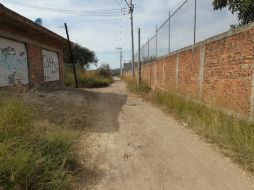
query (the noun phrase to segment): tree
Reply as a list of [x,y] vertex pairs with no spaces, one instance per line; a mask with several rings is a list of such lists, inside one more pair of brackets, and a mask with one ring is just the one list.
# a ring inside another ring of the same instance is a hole
[[227,7],[233,13],[231,14],[237,13],[239,21],[240,21],[239,25],[244,25],[250,23],[254,21],[254,0],[213,0],[213,5],[215,10],[220,10]]
[[99,70],[97,70],[99,75],[107,77],[110,77],[111,76],[111,72],[110,65],[106,64],[102,64],[98,69]]
[[[74,43],[72,44],[73,60],[74,64],[80,64],[82,68],[87,68],[92,64],[96,64],[98,61],[97,56],[96,58],[95,52],[90,50],[86,48],[81,46],[81,45]],[[71,62],[70,61],[69,49],[67,48],[65,48],[64,51],[64,61],[67,63]]]

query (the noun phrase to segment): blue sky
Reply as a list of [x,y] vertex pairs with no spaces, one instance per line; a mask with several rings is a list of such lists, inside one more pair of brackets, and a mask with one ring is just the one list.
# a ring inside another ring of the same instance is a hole
[[[43,0],[0,0],[0,2],[7,7],[32,20],[34,20],[39,17],[43,19],[43,25],[53,31],[65,37],[65,31],[63,25],[66,21],[69,27],[71,40],[80,44],[94,51],[99,59],[99,64],[106,63],[110,64],[112,68],[119,68],[119,54],[116,50],[116,47],[123,47],[123,59],[128,62],[131,57],[130,20],[128,15],[114,16],[110,17],[100,16],[90,16],[74,14],[66,14],[41,10],[14,5],[10,3],[20,2],[40,6],[60,9],[83,10],[87,11],[115,9],[126,7],[123,0]],[[135,5],[134,16],[135,48],[137,50],[137,31],[140,26],[141,29],[142,43],[146,43],[147,39],[155,34],[155,25],[161,25],[168,16],[170,10],[172,12],[185,0],[133,0]],[[228,30],[230,24],[236,24],[238,19],[227,10],[219,11],[213,11],[211,4],[211,0],[197,0],[198,4],[198,17],[197,24],[198,28],[197,33],[198,40],[202,40]],[[193,20],[194,0],[190,0],[185,6],[175,17],[172,21],[172,49],[177,49],[189,45],[193,40]],[[167,46],[163,36],[166,35],[166,29],[163,35],[161,31],[161,46]]]

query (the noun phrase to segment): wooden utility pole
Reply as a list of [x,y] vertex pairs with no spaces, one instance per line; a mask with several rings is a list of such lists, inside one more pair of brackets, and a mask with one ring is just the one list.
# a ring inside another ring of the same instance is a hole
[[68,41],[69,50],[70,56],[70,61],[72,65],[74,76],[75,80],[76,88],[78,88],[78,83],[77,79],[76,70],[73,59],[73,55],[72,51],[71,44],[69,37],[68,28],[66,23],[63,25],[65,25],[66,33]]

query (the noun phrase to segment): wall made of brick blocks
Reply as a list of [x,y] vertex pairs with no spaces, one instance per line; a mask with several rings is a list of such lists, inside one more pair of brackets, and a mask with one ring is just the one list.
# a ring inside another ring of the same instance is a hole
[[157,81],[156,76],[156,65],[158,64],[153,63],[150,65],[151,77],[151,89],[155,90],[156,88]]
[[155,83],[156,87],[157,88],[163,90],[164,86],[164,65],[165,59],[166,58],[162,59],[156,63],[156,85]]
[[148,85],[150,86],[151,85],[150,82],[150,65],[148,64],[146,64],[142,66],[142,81]]
[[194,47],[187,47],[174,53],[172,53],[149,64],[144,65],[142,69],[142,77],[145,82],[150,85],[152,89],[160,89],[172,92],[176,92],[184,96],[193,98],[195,100],[199,100],[222,109],[241,114],[241,115],[254,118],[254,23],[241,27],[237,29],[214,37],[199,43]]
[[194,50],[196,51],[191,50],[185,51],[179,54],[179,92],[180,94],[185,96],[189,96],[193,98],[197,98],[198,96],[198,85],[199,75],[200,55],[200,48],[198,48]]
[[[47,86],[50,86],[50,83],[54,84],[55,86],[55,82],[46,82],[44,80],[44,74],[43,63],[42,50],[44,49],[36,45],[31,44],[27,44],[28,63],[29,71],[29,75],[30,85],[33,87],[35,87],[43,85],[45,83],[47,83]],[[63,53],[61,52],[57,52],[58,56],[59,66],[59,81],[64,81],[64,68]]]
[[164,89],[168,91],[175,92],[176,92],[177,88],[176,75],[176,68],[177,54],[170,56],[165,59],[164,68]]
[[250,109],[251,88],[253,68],[253,62],[254,46],[253,41],[254,35],[250,31],[246,31],[223,39],[206,44],[205,53],[204,79],[203,84],[203,100],[204,102],[219,106],[239,113],[249,115],[251,110]]
[[42,49],[39,47],[35,45],[29,44],[27,44],[28,57],[29,73],[30,84],[33,86],[38,86],[42,84],[44,80],[43,67]]

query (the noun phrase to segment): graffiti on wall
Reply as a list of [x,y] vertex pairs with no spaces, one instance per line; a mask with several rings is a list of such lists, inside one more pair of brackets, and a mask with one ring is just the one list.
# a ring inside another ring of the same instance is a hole
[[27,55],[25,45],[22,43],[2,38],[0,38],[0,86],[10,86],[20,84],[28,84],[29,82],[28,78],[28,74]]
[[49,50],[44,50],[42,51],[43,59],[44,76],[44,80],[47,81],[55,81],[59,80],[59,65],[58,56],[56,52],[48,51]]

